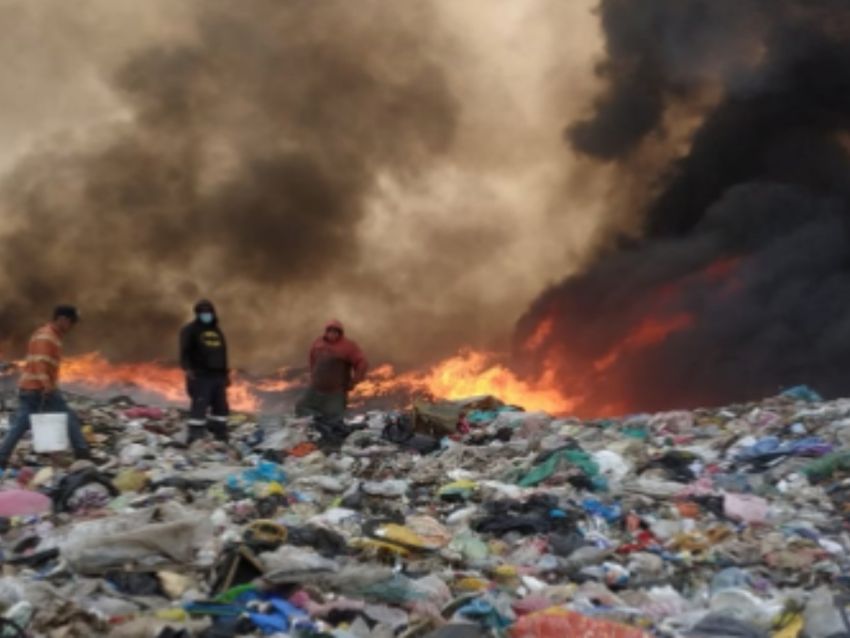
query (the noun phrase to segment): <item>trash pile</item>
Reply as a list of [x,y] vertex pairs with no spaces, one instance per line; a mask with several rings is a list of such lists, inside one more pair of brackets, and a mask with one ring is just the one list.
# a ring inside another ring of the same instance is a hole
[[0,492],[3,576],[0,580],[0,636],[125,637],[333,636],[340,638],[554,638],[564,636],[640,638],[649,636],[815,638],[850,635],[847,518],[850,514],[850,400],[825,401],[803,386],[759,403],[582,422],[506,406],[493,397],[416,405],[408,412],[369,412],[340,423],[247,414],[235,419],[230,446],[207,439],[186,448],[183,415],[177,410],[139,406],[122,397],[106,403],[74,398],[95,458],[63,467],[62,458],[35,457],[24,441]]

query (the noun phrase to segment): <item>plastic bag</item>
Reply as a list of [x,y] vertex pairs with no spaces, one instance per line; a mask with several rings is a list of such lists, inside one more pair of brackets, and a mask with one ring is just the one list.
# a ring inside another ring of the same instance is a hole
[[455,535],[450,544],[448,549],[461,553],[466,561],[473,564],[478,563],[486,559],[489,554],[488,546],[479,537],[469,530],[465,530]]
[[805,385],[798,385],[783,391],[780,396],[798,401],[811,402],[820,402],[824,400],[819,393]]
[[[128,515],[81,523],[76,525],[67,539],[61,545],[61,552],[73,570],[83,574],[96,574],[133,564],[143,568],[151,568],[165,565],[190,563],[194,557],[196,548],[203,546],[212,536],[212,525],[207,517],[171,503]],[[150,523],[153,519],[166,522]]]
[[51,509],[51,500],[46,496],[38,492],[16,489],[0,491],[0,516],[10,517],[15,516],[24,516],[48,513]]
[[823,457],[809,464],[803,469],[803,473],[808,477],[811,482],[817,483],[828,479],[837,472],[842,471],[850,471],[850,450],[839,450]]
[[253,486],[257,483],[268,483],[272,482],[285,483],[287,478],[285,473],[281,467],[275,463],[266,460],[262,460],[253,468],[245,470],[238,475],[229,475],[227,478],[227,486],[233,489],[243,489]]
[[570,636],[583,636],[597,638],[650,638],[650,635],[638,629],[605,620],[588,617],[573,611],[569,611],[561,608],[552,608],[522,617],[511,629],[511,638],[564,638]]
[[767,501],[759,497],[752,495],[729,493],[724,494],[723,506],[724,513],[728,518],[749,524],[760,523],[764,523],[768,512],[768,505]]
[[534,466],[518,483],[521,487],[528,487],[536,485],[551,477],[562,463],[572,465],[580,469],[589,477],[596,477],[599,473],[599,467],[590,455],[580,450],[570,449],[555,450],[539,464]]
[[317,574],[335,572],[339,570],[339,566],[337,562],[305,549],[288,545],[284,545],[273,552],[268,552],[260,554],[259,558],[266,572],[265,579],[275,584],[294,583],[301,582],[305,577]]

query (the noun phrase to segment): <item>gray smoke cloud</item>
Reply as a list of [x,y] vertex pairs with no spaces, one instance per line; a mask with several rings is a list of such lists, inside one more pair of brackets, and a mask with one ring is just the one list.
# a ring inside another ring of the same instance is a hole
[[[70,344],[73,351],[99,350],[114,360],[173,359],[175,333],[200,295],[216,300],[232,342],[236,365],[256,369],[301,364],[306,346],[330,316],[342,318],[375,359],[422,365],[463,345],[491,346],[508,335],[511,321],[550,277],[575,263],[599,225],[582,210],[553,215],[573,158],[560,147],[558,131],[564,111],[549,78],[556,67],[579,106],[581,87],[591,88],[588,60],[599,43],[587,0],[569,5],[549,0],[524,7],[487,1],[415,3],[256,0],[123,3],[97,0],[66,6],[47,0],[0,0],[0,90],[9,101],[0,124],[0,293],[0,330],[7,354],[19,352],[29,331],[59,300],[78,303],[86,319]],[[568,56],[557,23],[567,20],[577,25]],[[557,235],[570,226],[569,242]]]
[[79,348],[104,350],[107,355],[122,359],[169,355],[169,337],[186,315],[186,304],[203,294],[217,298],[231,326],[251,326],[250,316],[275,298],[274,291],[303,283],[322,287],[325,277],[361,259],[354,231],[363,218],[365,199],[382,171],[408,176],[446,152],[454,134],[458,109],[440,68],[421,51],[432,49],[433,17],[428,10],[339,2],[317,3],[254,0],[237,8],[229,2],[204,2],[192,16],[188,36],[137,48],[112,72],[110,82],[127,114],[111,131],[97,133],[100,138],[32,154],[5,177],[2,198],[8,231],[0,253],[7,301],[0,313],[0,331],[19,341],[54,300],[72,299],[81,305],[88,320]]
[[[564,392],[578,397],[578,412],[654,409],[752,399],[798,383],[807,383],[830,395],[847,394],[850,357],[850,268],[847,261],[850,212],[850,5],[832,0],[743,0],[735,3],[602,0],[599,11],[606,38],[605,59],[598,69],[605,84],[589,116],[569,126],[566,140],[640,195],[627,202],[615,197],[616,207],[628,207],[626,232],[612,236],[586,268],[543,293],[519,323],[517,334],[519,360],[528,371],[539,367],[549,358],[558,361]],[[520,347],[546,316],[554,325],[545,342],[531,354]],[[666,338],[637,339],[635,331],[652,323],[666,326]]]

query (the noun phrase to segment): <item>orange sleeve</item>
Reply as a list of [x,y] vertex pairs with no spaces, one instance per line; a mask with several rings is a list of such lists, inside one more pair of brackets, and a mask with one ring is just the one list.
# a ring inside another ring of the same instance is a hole
[[29,342],[24,376],[33,381],[40,382],[49,387],[54,388],[57,384],[61,353],[61,348],[52,335],[40,331],[34,334]]

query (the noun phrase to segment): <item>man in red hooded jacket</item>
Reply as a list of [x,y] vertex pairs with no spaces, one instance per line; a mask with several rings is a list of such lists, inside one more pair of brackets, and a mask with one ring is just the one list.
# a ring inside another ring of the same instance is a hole
[[309,354],[310,376],[310,386],[296,405],[296,414],[300,416],[320,416],[330,418],[341,418],[346,410],[348,393],[358,383],[364,379],[368,368],[368,364],[359,346],[353,341],[345,337],[344,326],[338,321],[331,321],[326,325],[324,334],[313,343]]

